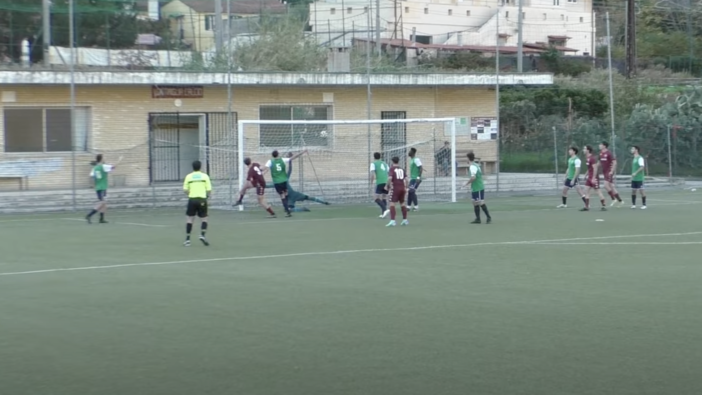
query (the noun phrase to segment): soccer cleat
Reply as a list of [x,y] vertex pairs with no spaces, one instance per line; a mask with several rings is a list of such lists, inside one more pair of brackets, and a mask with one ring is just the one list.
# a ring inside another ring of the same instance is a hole
[[631,208],[632,209],[636,209],[637,208],[636,205],[632,205]]
[[401,222],[401,226],[408,226],[409,224],[408,220],[404,219],[406,220],[404,220]]
[[325,201],[323,204],[326,205],[330,205],[330,203]]
[[556,207],[558,208],[567,208],[567,205],[565,204],[561,204]]
[[417,206],[413,206],[412,211],[419,211],[419,207]]
[[621,202],[614,200],[610,205],[610,207],[614,207],[618,205],[619,205],[620,207],[623,202]]
[[491,222],[491,217],[488,217],[486,221],[486,224],[490,224]]
[[109,222],[103,219],[98,222],[101,224],[105,224],[109,223]]
[[90,216],[86,216],[85,218],[88,224],[92,224],[91,218]]
[[183,244],[183,246],[188,247],[192,244],[191,243],[190,240],[186,240]]
[[387,216],[390,212],[390,210],[385,210],[380,216],[379,218],[386,218]]
[[585,207],[581,209],[578,211],[584,212],[589,211],[589,208]]
[[394,227],[396,226],[396,222],[395,220],[391,220],[386,226],[387,227]]
[[292,214],[288,212],[289,213],[286,213],[285,217],[292,217]]
[[209,243],[205,237],[206,236],[201,235],[200,237],[199,235],[199,239],[205,246],[209,246]]
[[602,208],[601,206],[601,211],[607,211],[607,208],[603,206]]
[[645,205],[640,208],[643,210],[647,209],[647,205],[646,207]]
[[236,202],[231,206],[236,207],[244,204],[243,203],[242,201],[238,201]]
[[475,220],[470,223],[472,224],[481,224],[481,220],[476,218]]
[[274,219],[278,217],[274,214],[272,215],[270,215],[266,218],[270,219]]

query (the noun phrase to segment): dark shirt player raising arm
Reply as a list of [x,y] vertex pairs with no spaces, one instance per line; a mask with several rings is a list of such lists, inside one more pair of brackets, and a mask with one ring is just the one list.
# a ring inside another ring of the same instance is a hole
[[188,200],[186,212],[186,239],[183,246],[190,246],[190,236],[192,229],[194,218],[197,214],[201,221],[201,232],[199,239],[205,246],[209,246],[209,242],[206,240],[205,235],[208,225],[208,199],[212,190],[211,181],[208,175],[200,171],[202,165],[200,161],[194,161],[192,165],[193,171],[185,177],[183,188],[189,199]]

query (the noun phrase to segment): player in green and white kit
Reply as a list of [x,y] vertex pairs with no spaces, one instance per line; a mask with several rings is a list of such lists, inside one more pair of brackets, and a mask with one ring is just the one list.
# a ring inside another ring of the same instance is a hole
[[91,219],[93,215],[99,212],[100,214],[100,223],[107,223],[104,217],[107,209],[107,204],[106,199],[108,184],[108,174],[116,168],[116,166],[103,163],[103,155],[99,153],[96,157],[96,161],[90,175],[94,179],[95,189],[98,201],[91,212],[86,217],[88,224],[92,223]]
[[420,159],[416,157],[417,148],[411,148],[408,155],[410,158],[410,178],[408,198],[408,204],[412,209],[413,211],[417,211],[419,209],[416,191],[421,183],[421,178],[423,171],[422,163]]
[[481,169],[475,161],[475,156],[473,152],[469,152],[467,155],[469,163],[469,167],[471,176],[470,180],[465,185],[466,187],[470,186],[475,215],[475,220],[470,223],[475,224],[481,224],[481,208],[487,218],[486,223],[491,224],[491,217],[485,202],[485,195],[483,178]]
[[636,201],[637,191],[641,194],[642,200],[642,205],[641,209],[646,209],[646,197],[644,189],[645,167],[645,162],[643,158],[640,154],[640,150],[638,146],[633,146],[630,151],[634,156],[632,162],[632,179],[631,183],[632,195],[632,209],[636,209]]
[[287,158],[280,158],[279,151],[275,150],[272,153],[272,159],[268,160],[265,167],[271,170],[271,176],[276,192],[280,195],[283,206],[286,213],[286,217],[291,217],[291,211],[288,204],[288,175],[286,167],[290,162],[308,151],[304,151]]
[[390,210],[387,209],[387,196],[386,185],[388,181],[388,173],[389,167],[385,162],[381,160],[381,154],[378,152],[374,153],[374,162],[370,164],[371,182],[375,181],[375,201],[381,209],[381,213],[380,218],[384,218],[389,214]]
[[580,173],[581,161],[578,157],[578,147],[570,147],[568,151],[569,156],[567,169],[566,172],[566,178],[562,194],[562,204],[558,205],[557,208],[567,208],[567,198],[568,192],[571,188],[575,188],[578,193],[585,204],[587,204],[583,191],[578,182],[578,178]]

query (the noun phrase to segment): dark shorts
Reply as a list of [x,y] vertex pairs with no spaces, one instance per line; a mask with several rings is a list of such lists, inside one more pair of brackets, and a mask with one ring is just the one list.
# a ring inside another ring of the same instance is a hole
[[96,191],[97,199],[100,201],[104,201],[106,197],[107,193],[107,191],[105,190],[98,190]]
[[578,185],[578,179],[573,180],[569,179],[566,179],[564,185],[565,186],[569,188],[572,188]]
[[410,190],[416,190],[418,189],[420,184],[421,184],[421,180],[413,179],[411,181],[410,179],[409,186]]
[[599,182],[599,178],[595,178],[594,180],[591,179],[587,179],[586,182],[586,186],[590,188],[599,189],[600,187]]
[[198,216],[199,218],[203,218],[208,216],[208,206],[207,199],[201,198],[192,198],[188,200],[186,212],[186,216],[191,217]]
[[386,185],[388,185],[384,183],[382,184],[378,184],[376,185],[375,194],[380,195],[387,195]]
[[471,196],[473,201],[482,201],[484,200],[485,192],[484,190],[479,190],[481,191],[473,191],[471,192]]
[[265,194],[265,188],[266,188],[265,184],[259,184],[254,186],[255,190],[256,188],[256,195],[259,196],[264,196]]
[[287,182],[283,182],[285,183],[275,183],[274,185],[275,189],[278,194],[282,194],[287,193],[288,189],[288,185]]
[[631,184],[631,189],[635,189],[633,190],[640,189],[644,189],[644,185],[643,181],[632,181]]
[[405,189],[392,189],[391,192],[391,202],[394,203],[399,203],[404,204],[405,201],[406,191]]

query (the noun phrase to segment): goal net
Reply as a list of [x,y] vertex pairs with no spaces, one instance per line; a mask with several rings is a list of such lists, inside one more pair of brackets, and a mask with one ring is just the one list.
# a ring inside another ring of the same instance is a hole
[[[392,157],[399,156],[401,166],[409,170],[409,150],[414,147],[423,169],[418,195],[419,200],[456,202],[456,169],[450,163],[456,163],[455,152],[456,119],[450,118],[359,120],[316,120],[238,120],[238,138],[237,145],[239,162],[248,157],[263,166],[271,157],[272,151],[277,150],[284,157],[307,150],[307,153],[292,161],[289,182],[291,188],[308,196],[320,198],[333,204],[358,204],[372,201],[375,187],[371,183],[370,165],[376,152],[380,153],[382,160],[390,165]],[[235,195],[246,179],[246,167],[240,164],[237,168],[237,185],[233,188]],[[252,195],[245,200],[250,205],[256,203]],[[269,201],[275,202],[273,190],[268,193]],[[305,119],[315,119],[312,114]],[[315,204],[305,201],[300,204]]]

